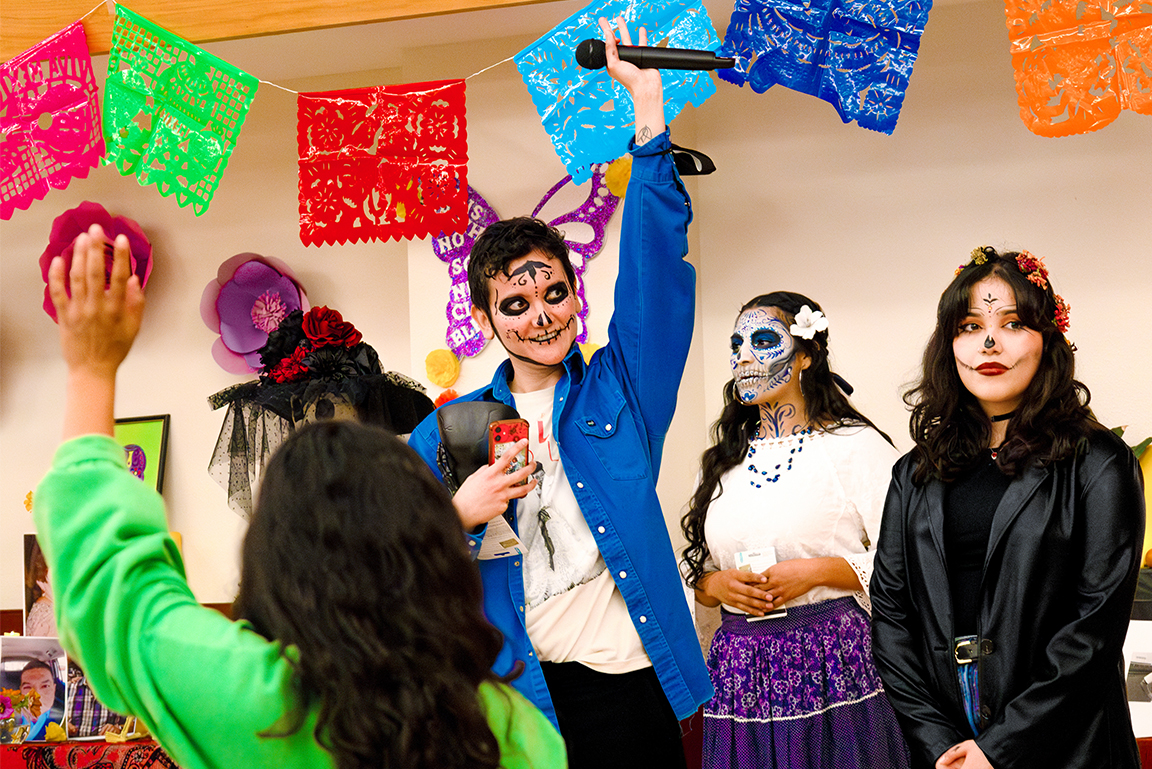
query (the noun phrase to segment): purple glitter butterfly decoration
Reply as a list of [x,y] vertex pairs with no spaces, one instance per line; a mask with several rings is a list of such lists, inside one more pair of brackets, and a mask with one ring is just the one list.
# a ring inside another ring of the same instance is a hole
[[[468,185],[468,223],[464,232],[447,235],[443,233],[433,239],[433,248],[438,258],[447,263],[452,281],[446,311],[448,326],[446,334],[447,347],[459,358],[475,356],[483,350],[487,341],[471,317],[471,300],[467,276],[467,264],[475,240],[486,227],[500,219],[496,212],[475,189]],[[610,192],[603,178],[607,164],[594,166],[588,198],[579,207],[547,222],[564,232],[564,224],[576,223],[591,226],[593,238],[584,244],[566,237],[577,285],[575,289],[581,305],[579,313],[580,330],[576,341],[581,344],[587,340],[586,322],[590,306],[585,297],[583,275],[588,261],[601,251],[608,222],[621,199]],[[573,179],[567,176],[549,190],[531,213],[536,217],[550,199]]]

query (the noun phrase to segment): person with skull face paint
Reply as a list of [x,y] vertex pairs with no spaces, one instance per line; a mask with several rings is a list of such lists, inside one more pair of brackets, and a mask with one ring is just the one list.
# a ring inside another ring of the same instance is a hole
[[[460,399],[504,402],[530,422],[532,463],[506,476],[507,460],[479,469],[463,480],[454,498],[472,550],[477,551],[489,520],[504,514],[524,544],[524,555],[476,561],[484,582],[486,615],[504,634],[505,644],[493,669],[502,676],[523,669],[512,683],[560,727],[571,767],[685,766],[678,719],[690,717],[712,692],[655,489],[663,446],[691,341],[694,312],[694,268],[685,260],[691,204],[674,165],[664,119],[662,86],[658,70],[637,68],[617,58],[615,34],[602,18],[609,73],[632,93],[636,116],[631,175],[622,215],[619,266],[608,343],[585,362],[576,342],[579,307],[574,274],[561,233],[536,219],[520,218],[493,223],[477,238],[468,266],[473,318],[488,338],[498,339],[509,355],[488,385]],[[435,469],[439,434],[434,416],[415,429],[408,443]],[[620,23],[621,41],[630,45],[629,31]]]
[[1052,288],[1043,261],[1026,251],[1002,253],[986,246],[975,250],[939,299],[936,328],[925,349],[921,378],[904,398],[912,408],[910,432],[917,446],[896,464],[884,513],[872,590],[875,661],[913,753],[913,766],[940,769],[1026,769],[1038,767],[1134,769],[1140,764],[1126,700],[1122,655],[1141,558],[1145,506],[1140,470],[1131,449],[1093,418],[1087,388],[1074,378],[1074,347],[1067,341],[1068,305]]
[[[792,769],[907,768],[908,751],[871,659],[867,592],[883,502],[897,453],[890,440],[847,400],[851,389],[829,366],[828,322],[817,302],[794,292],[778,292],[757,297],[742,307],[731,338],[732,378],[724,388],[724,410],[712,429],[714,443],[701,458],[701,476],[681,525],[688,543],[684,553],[685,577],[701,605],[722,607],[722,622],[713,639],[707,663],[717,695],[704,708],[704,767],[788,767]],[[776,563],[761,572],[737,568],[739,554],[773,549]]]

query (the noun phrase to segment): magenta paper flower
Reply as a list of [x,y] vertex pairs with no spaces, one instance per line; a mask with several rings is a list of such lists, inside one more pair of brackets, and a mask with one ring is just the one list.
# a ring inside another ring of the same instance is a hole
[[13,715],[14,711],[11,700],[8,696],[0,695],[0,720],[7,719]]
[[206,286],[201,299],[201,316],[208,327],[220,335],[213,346],[213,357],[222,368],[231,373],[250,374],[262,370],[259,351],[267,342],[269,333],[277,328],[281,320],[295,310],[308,310],[309,306],[305,292],[289,267],[279,259],[251,253],[241,253],[225,261],[219,268],[217,278]]
[[[131,254],[131,272],[138,276],[142,289],[146,284],[153,268],[152,247],[149,240],[136,221],[126,217],[112,216],[101,204],[85,201],[75,208],[64,212],[54,220],[48,246],[40,257],[39,262],[45,283],[43,308],[53,320],[57,320],[56,311],[48,291],[48,270],[54,257],[63,255],[67,271],[71,268],[74,242],[79,235],[85,233],[93,223],[100,224],[110,242],[122,233],[128,237]],[[112,252],[110,246],[106,250],[106,275],[111,273]]]

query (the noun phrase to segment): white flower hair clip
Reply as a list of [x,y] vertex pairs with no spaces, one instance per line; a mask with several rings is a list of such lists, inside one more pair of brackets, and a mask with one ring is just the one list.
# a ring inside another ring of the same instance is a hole
[[790,327],[790,331],[793,335],[811,340],[819,332],[826,331],[829,326],[829,322],[822,312],[818,310],[812,310],[810,306],[804,305],[795,316],[795,321]]

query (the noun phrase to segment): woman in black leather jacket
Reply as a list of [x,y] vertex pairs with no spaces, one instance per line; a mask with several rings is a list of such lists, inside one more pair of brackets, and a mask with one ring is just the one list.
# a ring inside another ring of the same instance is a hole
[[1074,378],[1073,348],[1067,340],[1068,306],[1051,288],[1043,262],[1032,254],[978,249],[940,298],[936,329],[925,350],[921,380],[905,397],[913,410],[911,431],[917,447],[897,463],[886,504],[872,583],[874,658],[918,768],[963,769],[1046,767],[1134,769],[1140,765],[1124,692],[1122,650],[1140,561],[1144,516],[1141,472],[1130,449],[1092,417],[1087,389]]

